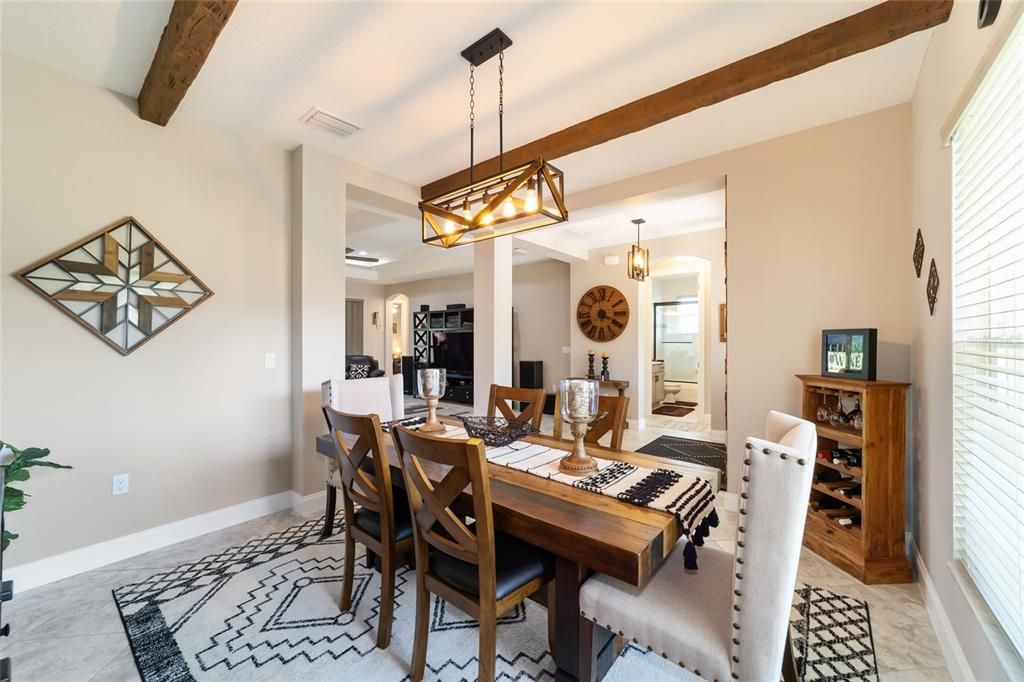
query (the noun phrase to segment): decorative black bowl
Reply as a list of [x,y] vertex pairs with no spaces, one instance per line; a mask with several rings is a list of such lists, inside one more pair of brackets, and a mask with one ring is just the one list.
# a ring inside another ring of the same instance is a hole
[[468,435],[475,438],[481,438],[487,446],[498,447],[506,446],[528,435],[539,432],[528,421],[512,420],[501,417],[470,416],[461,418]]

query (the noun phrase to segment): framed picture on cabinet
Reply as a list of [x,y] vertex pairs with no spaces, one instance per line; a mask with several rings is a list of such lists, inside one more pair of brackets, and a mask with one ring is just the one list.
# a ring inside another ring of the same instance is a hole
[[823,330],[821,346],[821,374],[825,376],[867,380],[872,381],[876,379],[877,328],[858,329]]

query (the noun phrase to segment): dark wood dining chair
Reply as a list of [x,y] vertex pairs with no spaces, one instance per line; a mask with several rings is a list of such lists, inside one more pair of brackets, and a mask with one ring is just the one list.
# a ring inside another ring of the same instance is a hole
[[[515,538],[494,531],[490,487],[483,443],[480,439],[458,440],[421,434],[399,426],[393,434],[413,515],[417,584],[416,620],[411,675],[413,682],[423,680],[430,618],[430,593],[439,596],[479,621],[479,681],[490,682],[494,680],[496,660],[496,619],[549,582],[553,576],[554,560],[549,554]],[[451,509],[468,485],[472,498],[471,506],[464,500],[459,512],[472,515],[474,521],[468,525]],[[438,483],[431,483],[423,464],[431,470],[444,475]],[[440,470],[433,465],[443,465],[451,469]]]
[[[376,643],[379,648],[387,648],[390,642],[394,604],[395,572],[404,556],[412,550],[413,534],[411,514],[406,496],[400,489],[392,490],[391,472],[384,446],[380,420],[377,414],[362,415],[342,413],[324,405],[323,410],[334,445],[337,465],[335,485],[342,493],[346,532],[344,573],[340,609],[345,612],[351,607],[356,541],[378,556],[381,563],[381,589],[378,630]],[[344,434],[356,439],[350,447],[345,444]],[[362,507],[354,512],[354,504]]]
[[[501,416],[511,420],[529,421],[535,429],[539,430],[543,416],[545,394],[543,388],[533,389],[509,387],[491,384],[487,412],[487,417]],[[511,402],[519,402],[521,410],[517,413]]]
[[[600,444],[598,440],[610,432],[611,436],[608,447],[621,451],[623,436],[626,426],[629,398],[625,396],[615,396],[601,395],[599,399],[599,411],[605,414],[591,425],[584,439],[584,443]],[[561,439],[563,426],[561,414],[560,394],[556,392],[553,437]]]

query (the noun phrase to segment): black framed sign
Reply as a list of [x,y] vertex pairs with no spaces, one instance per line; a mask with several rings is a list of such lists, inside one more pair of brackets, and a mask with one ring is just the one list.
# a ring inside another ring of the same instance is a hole
[[877,328],[859,329],[823,330],[821,348],[821,374],[825,376],[859,379],[873,381],[876,374]]

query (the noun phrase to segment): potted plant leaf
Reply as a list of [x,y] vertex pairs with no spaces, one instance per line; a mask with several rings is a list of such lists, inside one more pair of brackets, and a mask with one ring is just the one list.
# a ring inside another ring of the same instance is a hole
[[[19,488],[15,487],[10,483],[25,482],[30,478],[30,468],[35,467],[42,467],[58,469],[69,469],[73,467],[46,460],[50,453],[49,449],[32,447],[21,450],[0,441],[0,449],[6,454],[13,454],[13,459],[4,467],[0,481],[4,483],[3,494],[3,512],[7,513],[22,509],[25,505],[29,495]],[[2,550],[6,550],[10,544],[18,535],[4,528],[2,538]]]

